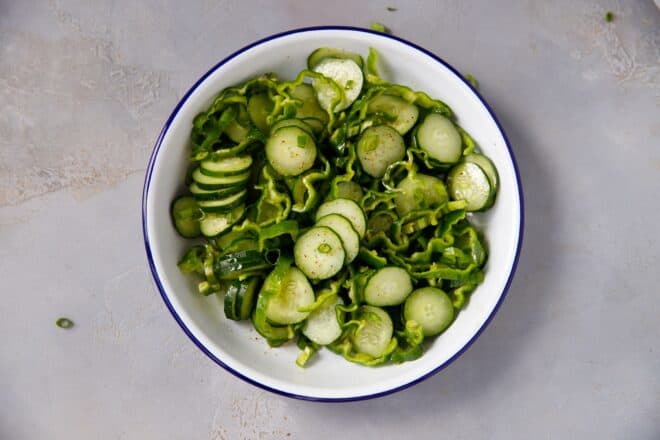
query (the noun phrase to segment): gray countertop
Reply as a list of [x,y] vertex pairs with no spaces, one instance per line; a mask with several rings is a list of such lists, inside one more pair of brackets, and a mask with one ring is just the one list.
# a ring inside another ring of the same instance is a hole
[[[660,12],[651,0],[625,1],[372,2],[332,1],[114,1],[0,1],[0,222],[0,439],[133,439],[428,438],[477,439],[660,438],[660,233]],[[324,24],[368,26],[371,21],[382,21],[397,35],[429,49],[463,72],[473,73],[509,136],[520,167],[525,198],[526,231],[520,265],[505,302],[489,327],[469,350],[445,370],[421,384],[387,397],[358,403],[324,404],[296,401],[257,389],[218,367],[186,338],[153,287],[142,244],[140,206],[143,176],[154,141],[172,107],[192,83],[215,62],[256,39],[291,28]],[[76,325],[69,331],[58,329],[53,322],[60,316],[72,317]],[[603,17],[611,9],[616,19],[609,24]]]

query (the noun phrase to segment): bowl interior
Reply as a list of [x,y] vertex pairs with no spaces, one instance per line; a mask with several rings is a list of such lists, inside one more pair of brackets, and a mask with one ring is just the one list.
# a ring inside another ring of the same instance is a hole
[[[299,31],[268,39],[234,55],[211,71],[181,102],[166,125],[152,158],[145,185],[145,239],[156,281],[168,305],[189,335],[212,357],[242,377],[269,389],[306,398],[325,399],[350,399],[385,393],[414,382],[435,371],[461,352],[479,332],[496,308],[505,291],[517,257],[521,223],[520,192],[515,166],[503,133],[480,98],[449,68],[428,54],[398,39],[365,31],[346,29],[318,29]],[[486,234],[490,253],[484,282],[471,296],[469,303],[448,330],[431,342],[425,355],[415,362],[371,368],[350,363],[325,349],[304,370],[294,364],[298,351],[294,344],[272,350],[248,323],[235,323],[224,318],[221,300],[214,296],[206,298],[200,296],[191,280],[179,272],[176,263],[191,242],[178,236],[170,222],[169,206],[173,196],[182,192],[188,152],[188,139],[193,117],[207,106],[220,90],[266,72],[275,72],[282,78],[292,78],[305,67],[307,54],[321,46],[339,47],[366,55],[370,46],[380,53],[381,76],[391,81],[404,84],[447,102],[457,114],[459,123],[472,135],[498,168],[501,180],[497,203],[488,213],[475,215],[473,220]]]

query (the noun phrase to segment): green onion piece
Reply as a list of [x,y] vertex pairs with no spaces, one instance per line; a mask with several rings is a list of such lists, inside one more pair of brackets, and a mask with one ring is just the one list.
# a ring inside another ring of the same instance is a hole
[[321,243],[323,244],[319,245],[318,250],[320,252],[326,254],[330,252],[331,252],[332,248],[329,244],[325,243]]
[[389,33],[389,31],[387,27],[383,24],[379,22],[372,22],[370,26],[370,29],[377,32],[385,33]]
[[69,329],[73,327],[75,323],[71,320],[67,318],[62,317],[57,320],[56,323],[57,326],[64,329]]
[[308,141],[308,137],[304,135],[302,135],[297,137],[297,144],[299,148],[304,148]]
[[605,19],[607,23],[614,21],[615,17],[615,15],[613,12],[609,11],[608,11],[605,16]]
[[476,79],[473,75],[468,73],[464,76],[467,81],[474,87],[472,88],[478,89],[479,87],[478,81]]
[[390,7],[392,6],[388,7],[387,6],[387,11],[392,12],[396,12],[398,9],[395,7]]

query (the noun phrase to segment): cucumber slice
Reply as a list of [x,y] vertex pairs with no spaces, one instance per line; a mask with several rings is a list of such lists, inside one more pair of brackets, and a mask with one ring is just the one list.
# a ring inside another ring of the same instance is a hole
[[316,65],[313,70],[331,80],[341,89],[343,95],[338,103],[332,107],[336,97],[330,97],[326,86],[323,81],[319,84],[319,80],[314,80],[312,84],[317,93],[318,101],[324,109],[336,112],[343,110],[352,104],[357,98],[361,92],[364,80],[362,71],[359,65],[354,61],[350,59],[330,58],[326,58]]
[[318,102],[322,109],[328,113],[337,112],[341,110],[340,108],[345,100],[344,93],[340,87],[331,79],[324,77],[314,79],[312,85],[315,91]]
[[200,230],[202,234],[207,237],[214,237],[225,231],[242,218],[245,212],[245,206],[241,204],[227,213],[205,213],[200,222]]
[[432,287],[425,287],[412,292],[406,301],[404,307],[404,317],[406,321],[416,321],[421,327],[425,337],[436,335],[442,332],[450,325],[454,318],[454,310],[451,301],[445,292],[440,289]]
[[349,220],[361,239],[364,235],[366,230],[366,220],[364,212],[356,202],[352,200],[343,198],[338,198],[333,200],[325,202],[318,208],[315,219],[316,221],[325,216],[331,214],[340,214]]
[[312,131],[317,134],[322,132],[324,130],[325,126],[328,123],[318,118],[306,117],[308,118],[302,118],[301,120],[311,127]]
[[467,202],[466,211],[477,211],[485,209],[491,206],[494,201],[489,180],[482,168],[476,164],[471,162],[462,162],[451,169],[447,177],[450,194],[453,200],[464,200]]
[[369,102],[368,109],[368,113],[383,113],[387,115],[396,117],[395,120],[386,122],[386,124],[397,130],[399,134],[404,135],[414,126],[418,119],[419,115],[419,110],[417,106],[408,102],[397,96],[384,94],[376,97]]
[[317,133],[323,130],[328,121],[328,114],[323,109],[319,103],[314,88],[309,84],[301,84],[292,90],[291,95],[292,97],[301,101],[302,105],[297,109],[296,118],[304,120],[310,119],[308,123]]
[[317,152],[316,145],[312,136],[306,131],[298,127],[292,126],[284,127],[272,132],[265,146],[266,156],[269,162],[278,173],[284,176],[298,176],[312,167],[316,158]]
[[192,172],[192,178],[197,184],[199,188],[206,190],[214,190],[226,188],[245,183],[250,178],[250,173],[246,172],[233,176],[227,176],[223,177],[215,176],[209,176],[202,174],[201,170],[198,168]]
[[196,200],[200,201],[207,200],[216,200],[224,198],[237,193],[245,189],[246,185],[245,183],[236,185],[229,187],[221,189],[213,190],[206,190],[199,187],[197,183],[193,182],[189,188],[190,192],[192,193]]
[[245,280],[234,280],[230,285],[224,297],[224,313],[227,318],[233,320],[245,320],[249,319],[256,300],[256,295],[259,285],[259,277],[251,277]]
[[215,159],[205,159],[200,164],[200,172],[205,175],[215,177],[227,177],[242,174],[248,171],[253,161],[252,157],[248,155]]
[[402,216],[416,209],[426,209],[438,207],[449,199],[444,183],[439,179],[435,177],[419,173],[414,175],[410,175],[400,181],[397,187],[398,192],[395,199],[395,204],[397,213]]
[[499,178],[497,170],[495,166],[491,160],[486,156],[482,154],[477,153],[473,153],[465,157],[463,161],[474,163],[478,165],[486,175],[488,179],[491,186],[491,192],[496,192],[499,185]]
[[342,335],[342,328],[338,320],[336,306],[345,304],[340,297],[329,297],[320,307],[309,314],[302,329],[302,333],[313,342],[320,345],[327,345],[333,342]]
[[352,200],[358,203],[361,201],[364,196],[364,193],[361,186],[357,183],[352,181],[342,181],[337,184],[336,194],[336,198],[343,198]]
[[309,134],[314,138],[313,133],[314,131],[310,125],[300,119],[294,118],[290,118],[292,119],[287,119],[281,120],[275,123],[271,128],[271,132],[275,133],[279,129],[284,127],[288,127],[292,126],[297,127],[303,130]]
[[460,159],[462,152],[462,143],[461,136],[451,120],[437,113],[430,113],[424,120],[417,129],[416,138],[418,145],[432,158],[442,163],[449,164],[455,163]]
[[370,277],[366,284],[364,292],[364,299],[368,304],[376,306],[395,306],[403,303],[412,291],[413,287],[411,278],[407,271],[399,267],[389,266],[378,270],[375,274]]
[[225,130],[225,134],[234,142],[238,144],[242,142],[246,139],[249,132],[249,127],[244,126],[240,124],[235,120],[232,120],[229,124]]
[[269,129],[267,121],[267,118],[272,110],[273,104],[267,93],[261,93],[251,96],[248,101],[247,110],[248,114],[251,121],[262,133],[267,135],[269,133]]
[[199,220],[203,215],[197,202],[193,197],[187,196],[183,196],[174,200],[171,206],[171,216],[175,227],[177,231],[182,237],[189,238],[194,238],[200,235],[200,225]]
[[340,237],[331,229],[324,226],[318,226],[310,229],[297,239],[294,246],[294,256],[296,266],[302,270],[305,275],[311,279],[320,280],[329,278],[338,273],[341,269],[345,260],[345,252]]
[[206,200],[198,202],[200,208],[205,212],[223,213],[231,211],[235,207],[241,204],[245,201],[247,194],[247,190],[242,190],[241,192],[231,195],[227,197],[214,200]]
[[229,139],[238,144],[244,141],[249,133],[250,129],[249,125],[250,123],[249,115],[245,105],[237,105],[237,111],[236,118],[231,121],[227,126],[224,131],[225,134]]
[[309,312],[300,312],[299,309],[312,305],[315,300],[314,291],[311,285],[303,273],[297,267],[290,267],[282,281],[281,288],[277,295],[270,298],[267,304],[265,313],[268,320],[273,323],[282,325],[293,324],[303,321],[309,314]]
[[361,68],[363,67],[364,63],[361,56],[352,52],[340,49],[324,47],[321,47],[312,52],[308,58],[307,63],[308,68],[312,70],[322,61],[327,58],[351,59]]
[[378,178],[382,177],[385,173],[388,166],[395,162],[404,159],[406,148],[402,137],[395,129],[387,125],[379,125],[367,128],[362,134],[357,145],[357,155],[365,172],[373,177]]
[[357,330],[355,334],[351,338],[356,351],[376,358],[383,355],[392,338],[393,332],[393,324],[389,315],[382,308],[371,306],[361,306],[356,313],[356,319],[364,322],[363,326]]
[[322,217],[316,222],[316,226],[326,226],[333,230],[339,237],[345,251],[345,263],[347,264],[353,261],[357,256],[359,252],[360,237],[353,227],[351,222],[343,216],[339,214],[329,214],[329,215]]

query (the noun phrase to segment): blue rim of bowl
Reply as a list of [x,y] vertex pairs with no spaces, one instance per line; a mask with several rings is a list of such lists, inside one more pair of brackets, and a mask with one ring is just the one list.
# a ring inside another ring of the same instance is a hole
[[[478,92],[459,72],[446,62],[431,52],[411,42],[395,36],[357,27],[343,26],[315,26],[295,29],[271,35],[248,45],[231,54],[215,65],[201,77],[197,81],[180,100],[170,115],[157,139],[149,161],[143,186],[142,209],[142,223],[145,247],[150,269],[158,289],[167,307],[181,328],[197,347],[216,363],[237,377],[259,388],[287,397],[310,401],[327,402],[342,402],[366,400],[380,397],[406,389],[434,375],[449,365],[467,350],[481,334],[491,321],[498,310],[511,285],[518,264],[522,246],[524,223],[524,207],[521,180],[517,164],[507,136],[491,108]],[[503,138],[513,165],[518,189],[520,214],[520,222],[516,252],[509,276],[502,292],[493,310],[476,333],[462,348],[446,361],[431,371],[405,384],[377,393],[348,397],[330,398],[301,395],[270,387],[246,376],[228,366],[207,349],[192,333],[180,317],[169,300],[154,264],[147,227],[147,199],[154,165],[164,137],[178,112],[198,86],[219,68],[237,56],[255,47],[270,41],[294,34],[318,31],[332,31],[332,30],[357,32],[370,34],[400,42],[428,56],[448,69],[469,87],[487,111],[495,123]]]

